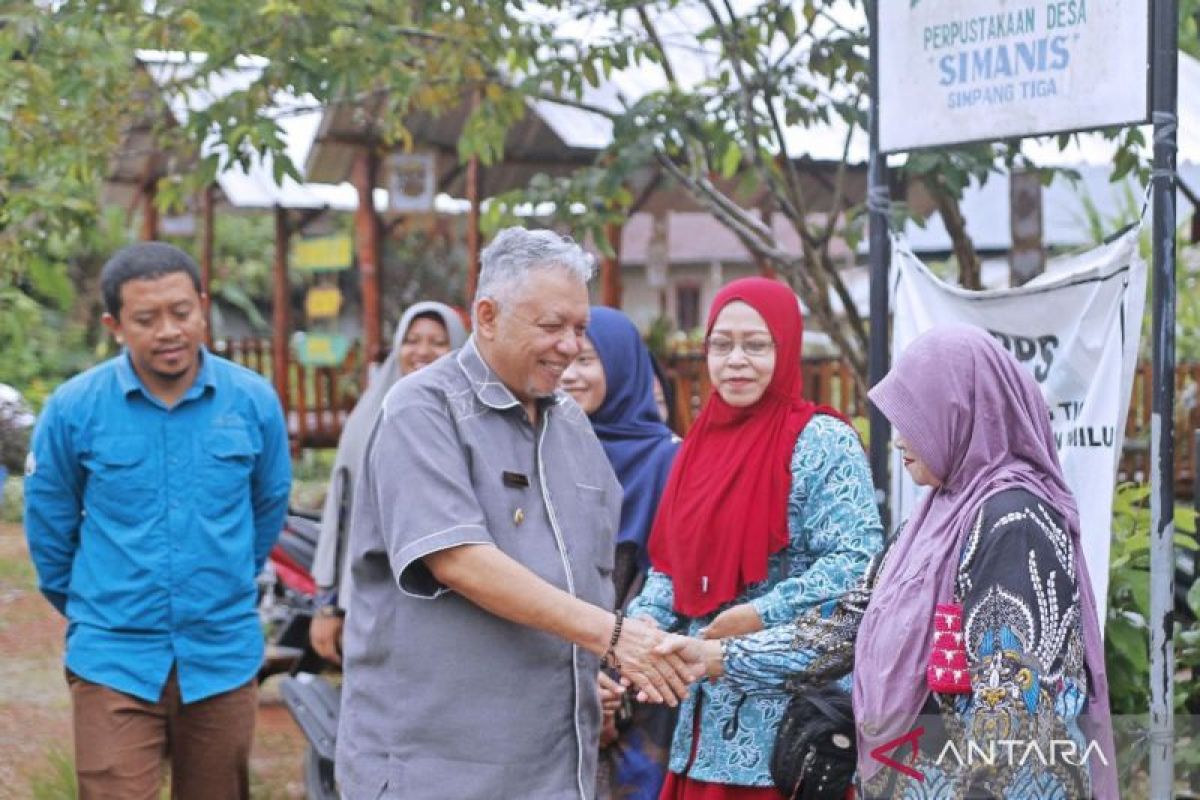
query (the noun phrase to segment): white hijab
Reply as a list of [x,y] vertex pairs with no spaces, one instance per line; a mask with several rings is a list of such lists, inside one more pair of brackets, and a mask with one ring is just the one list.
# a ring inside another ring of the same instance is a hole
[[400,347],[410,327],[418,317],[436,315],[445,326],[452,350],[461,347],[467,338],[466,330],[458,315],[451,307],[439,302],[423,301],[410,306],[404,313],[395,331],[392,349],[347,418],[341,434],[322,513],[318,546],[314,557],[313,576],[318,586],[323,589],[334,588],[343,582],[338,575],[348,529],[349,502],[375,419],[390,388],[402,375],[399,362]]

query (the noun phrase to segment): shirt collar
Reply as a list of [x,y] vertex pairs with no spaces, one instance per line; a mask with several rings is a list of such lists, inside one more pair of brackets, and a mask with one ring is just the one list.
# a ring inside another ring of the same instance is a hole
[[[133,366],[130,353],[127,348],[123,348],[117,364],[117,380],[123,394],[127,396],[132,392],[139,391],[149,398],[153,396],[145,387]],[[201,345],[198,352],[199,367],[193,383],[181,398],[181,401],[199,396],[205,390],[212,387],[215,391],[216,381],[214,371],[211,365],[211,357],[205,346]]]
[[[470,382],[472,390],[482,404],[496,410],[504,410],[520,406],[521,403],[484,360],[477,349],[475,338],[473,334],[458,352],[456,359],[464,374]],[[557,391],[553,396],[537,399],[537,405],[541,411],[561,402],[564,395]]]

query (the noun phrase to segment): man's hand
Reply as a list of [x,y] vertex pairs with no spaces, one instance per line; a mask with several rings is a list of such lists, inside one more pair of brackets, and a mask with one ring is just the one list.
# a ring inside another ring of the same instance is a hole
[[643,619],[631,618],[625,620],[614,654],[623,677],[637,686],[646,700],[674,707],[687,696],[689,685],[704,675],[702,665],[694,662],[690,663],[673,652],[663,654],[654,652],[654,648],[668,636]]
[[309,632],[310,641],[314,650],[324,659],[336,664],[341,664],[342,634],[345,620],[340,616],[328,615],[330,616],[315,615],[311,622]]
[[721,613],[705,628],[701,632],[701,636],[706,639],[718,639],[732,637],[755,632],[763,629],[763,623],[756,609],[750,603],[744,603],[730,608]]

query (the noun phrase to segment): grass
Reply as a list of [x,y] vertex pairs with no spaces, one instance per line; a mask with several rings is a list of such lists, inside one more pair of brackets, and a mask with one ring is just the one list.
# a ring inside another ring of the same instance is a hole
[[71,757],[65,750],[55,747],[47,752],[43,764],[30,778],[30,797],[34,800],[66,800],[76,798],[78,794],[73,761]]
[[23,478],[16,477],[9,475],[0,485],[0,522],[21,522],[23,515]]
[[[75,800],[78,796],[73,759],[65,750],[54,748],[48,752],[41,766],[31,776],[29,787],[31,800]],[[288,800],[294,795],[286,789],[265,780],[253,771],[251,776],[250,796],[256,800]],[[163,785],[159,795],[160,800],[170,800],[170,780],[169,771],[165,771]]]

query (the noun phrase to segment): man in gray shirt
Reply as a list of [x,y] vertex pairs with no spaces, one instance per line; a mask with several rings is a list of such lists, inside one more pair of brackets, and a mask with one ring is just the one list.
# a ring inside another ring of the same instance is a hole
[[351,567],[344,649],[344,674],[336,775],[346,798],[505,800],[509,798],[590,799],[594,791],[600,711],[596,678],[603,657],[647,695],[674,704],[704,669],[653,652],[665,635],[645,621],[613,615],[612,567],[622,491],[584,413],[556,388],[562,373],[578,353],[587,322],[591,258],[573,242],[549,231],[503,230],[485,251],[474,309],[475,333],[463,348],[399,382],[384,400],[354,497],[349,548]]

